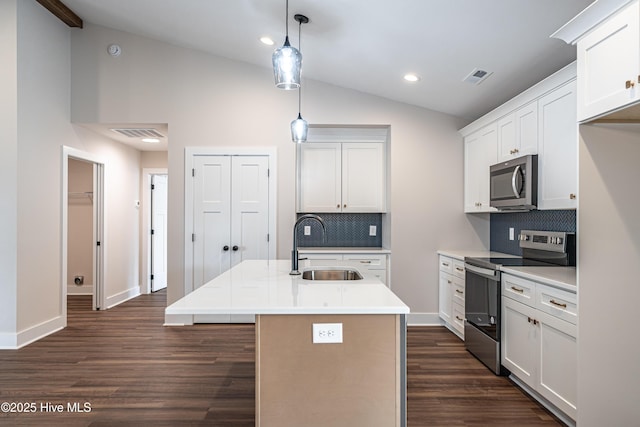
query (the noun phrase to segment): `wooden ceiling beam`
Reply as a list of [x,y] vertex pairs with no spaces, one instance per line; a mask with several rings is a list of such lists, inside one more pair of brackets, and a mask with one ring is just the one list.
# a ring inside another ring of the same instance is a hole
[[83,28],[83,23],[82,19],[78,16],[70,9],[60,0],[35,0],[48,10],[55,16],[70,27]]

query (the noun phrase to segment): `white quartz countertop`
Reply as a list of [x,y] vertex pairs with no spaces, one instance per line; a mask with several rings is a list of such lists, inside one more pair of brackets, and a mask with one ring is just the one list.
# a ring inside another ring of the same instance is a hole
[[378,247],[299,247],[298,249],[299,253],[306,254],[319,254],[328,253],[351,254],[388,254],[392,251],[389,249]]
[[[536,281],[572,292],[576,292],[577,286],[576,271],[576,267],[550,266],[551,267],[511,266],[503,266],[499,269],[503,272],[511,274],[528,279]],[[436,251],[439,254],[463,261],[465,257],[478,257],[482,258],[495,257],[504,258],[517,257],[516,255],[484,250],[448,250],[445,249]]]
[[576,292],[577,287],[576,272],[576,267],[564,267],[560,266],[540,267],[542,266],[531,267],[525,266],[513,267],[502,266],[501,271],[505,273],[511,274],[528,279],[573,292]]
[[298,276],[289,276],[290,260],[248,260],[241,263],[195,290],[166,308],[165,315],[243,314],[409,314],[409,307],[405,304],[385,285],[374,277],[355,281],[317,281],[305,280]]

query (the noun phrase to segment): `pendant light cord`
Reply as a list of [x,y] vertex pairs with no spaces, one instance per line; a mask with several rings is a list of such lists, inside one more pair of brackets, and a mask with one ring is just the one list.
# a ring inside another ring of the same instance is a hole
[[288,38],[288,0],[286,0],[286,13],[285,20],[286,34],[286,38]]
[[[299,93],[299,117],[301,113],[301,101],[302,81],[302,75],[301,73],[300,80],[300,85],[298,89]],[[299,40],[298,49],[300,53],[301,51],[301,30],[302,20],[299,21]],[[287,0],[287,4],[288,2],[288,0]]]

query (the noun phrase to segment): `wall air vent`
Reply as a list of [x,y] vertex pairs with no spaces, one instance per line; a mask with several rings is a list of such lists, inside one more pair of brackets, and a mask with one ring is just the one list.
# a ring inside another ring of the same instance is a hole
[[152,128],[113,128],[109,130],[119,133],[124,136],[132,138],[164,138],[164,135]]
[[493,73],[481,69],[475,68],[472,72],[463,79],[464,82],[466,82],[474,84],[479,84],[491,75]]

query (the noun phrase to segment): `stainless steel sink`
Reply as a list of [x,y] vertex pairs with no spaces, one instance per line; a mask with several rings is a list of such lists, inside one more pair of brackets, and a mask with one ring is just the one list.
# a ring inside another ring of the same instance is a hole
[[307,270],[302,273],[302,279],[308,280],[329,281],[354,280],[362,280],[363,278],[359,272],[355,270],[347,269],[316,269],[312,270]]

